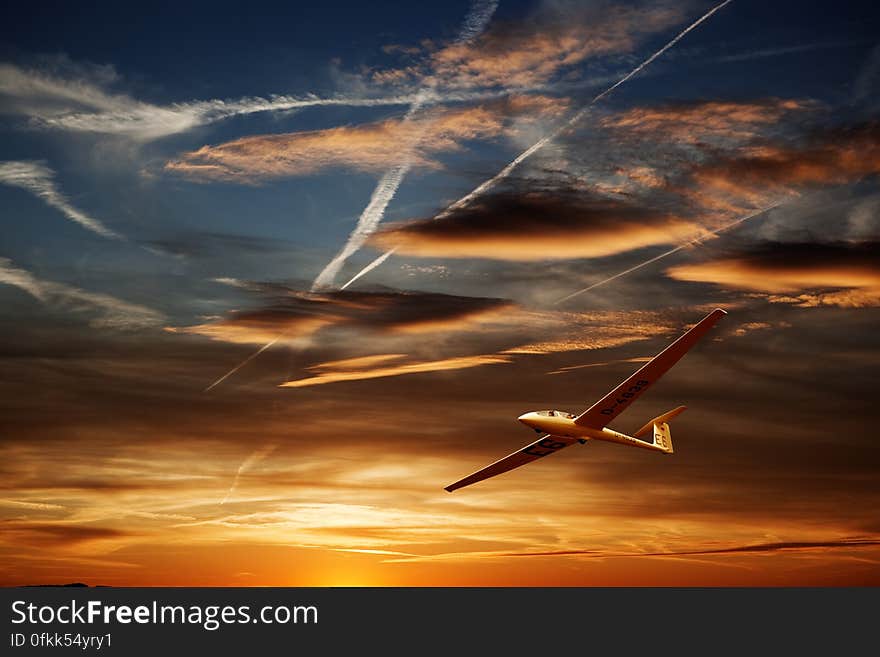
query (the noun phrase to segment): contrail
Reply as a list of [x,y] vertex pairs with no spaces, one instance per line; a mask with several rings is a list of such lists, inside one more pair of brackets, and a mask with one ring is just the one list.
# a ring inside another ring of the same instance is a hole
[[235,475],[232,484],[224,497],[219,504],[224,505],[235,492],[238,486],[241,475],[248,469],[256,465],[271,454],[279,445],[273,443],[266,445],[250,454],[240,465]]
[[0,257],[0,284],[15,286],[39,301],[52,307],[59,307],[75,312],[89,311],[98,313],[88,324],[94,328],[107,328],[119,330],[133,330],[161,326],[167,319],[161,312],[102,293],[92,292],[65,284],[39,278],[29,271],[16,266],[13,262],[6,258]]
[[[388,205],[395,195],[404,178],[412,167],[414,158],[414,152],[421,140],[421,133],[410,138],[409,143],[402,144],[401,148],[406,154],[402,162],[386,172],[381,178],[373,192],[368,204],[361,214],[355,228],[341,250],[324,268],[315,279],[311,288],[312,292],[331,286],[340,270],[350,256],[357,252],[378,226]],[[411,106],[401,123],[408,124],[423,106],[423,99],[417,99]]]
[[[378,226],[384,216],[385,210],[413,165],[415,153],[423,137],[424,129],[415,133],[406,144],[401,144],[401,151],[405,154],[403,160],[383,175],[372,194],[369,203],[361,214],[354,230],[341,250],[325,267],[315,279],[311,288],[312,291],[331,286],[339,272],[349,257],[358,251]],[[454,43],[459,44],[466,43],[482,33],[498,6],[498,0],[475,0],[465,18]],[[418,93],[403,120],[403,124],[410,123],[426,102],[427,98],[434,89],[435,83]]]
[[396,251],[396,247],[387,251],[378,257],[359,272],[339,289],[344,290],[357,280],[379,266]]
[[[434,219],[442,219],[482,194],[510,175],[514,169],[536,152],[568,130],[583,118],[594,104],[609,94],[636,75],[675,45],[686,35],[733,0],[724,0],[676,35],[673,39],[612,85],[596,96],[570,118],[554,131],[541,139],[524,151],[493,177],[485,181],[468,194],[452,204],[434,217]],[[374,269],[392,254],[395,248],[384,253],[366,267],[340,289],[344,289],[364,274]]]
[[283,333],[263,346],[214,382],[206,388],[203,392],[207,392],[222,382],[273,345],[283,337]]
[[497,8],[500,0],[474,0],[472,5],[462,24],[454,43],[459,44],[466,43],[478,36],[484,31],[487,25]]
[[637,270],[693,245],[699,244],[707,238],[718,234],[763,214],[779,206],[782,202],[772,205],[735,220],[707,233],[688,241],[660,254],[589,286],[565,296],[555,301],[554,305],[560,304]]
[[0,183],[21,188],[40,198],[48,205],[58,210],[69,219],[79,224],[86,229],[107,238],[120,240],[124,239],[121,235],[103,225],[99,220],[92,217],[74,207],[58,187],[55,181],[55,172],[43,163],[36,161],[8,161],[0,163]]

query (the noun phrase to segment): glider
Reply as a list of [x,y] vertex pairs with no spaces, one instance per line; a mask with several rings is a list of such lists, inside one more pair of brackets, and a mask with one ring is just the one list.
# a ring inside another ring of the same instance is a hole
[[[511,470],[554,453],[575,443],[585,444],[589,440],[602,440],[656,451],[666,454],[673,453],[669,422],[685,410],[686,406],[681,406],[652,419],[631,436],[606,428],[609,424],[646,390],[650,387],[705,335],[727,311],[715,309],[665,349],[587,410],[576,416],[565,411],[549,410],[525,413],[517,419],[542,435],[539,439],[523,448],[444,488],[450,492]],[[650,435],[650,442],[642,438]]]

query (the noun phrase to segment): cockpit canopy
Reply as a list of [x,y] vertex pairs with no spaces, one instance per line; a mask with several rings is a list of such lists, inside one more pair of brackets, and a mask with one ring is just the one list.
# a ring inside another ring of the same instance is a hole
[[543,416],[552,417],[556,416],[565,418],[570,419],[574,419],[576,416],[572,414],[565,411],[553,410],[543,410],[541,411],[537,411],[537,414]]

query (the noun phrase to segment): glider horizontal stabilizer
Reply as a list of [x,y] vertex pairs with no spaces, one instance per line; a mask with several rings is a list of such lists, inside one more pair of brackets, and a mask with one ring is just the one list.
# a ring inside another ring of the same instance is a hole
[[659,425],[664,423],[668,423],[673,419],[686,410],[686,406],[680,406],[676,408],[650,420],[637,431],[633,435],[633,437],[639,438],[652,432],[654,425]]

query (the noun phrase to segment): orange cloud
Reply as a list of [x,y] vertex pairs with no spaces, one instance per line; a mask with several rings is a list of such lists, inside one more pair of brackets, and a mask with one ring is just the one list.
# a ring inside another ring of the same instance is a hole
[[673,328],[669,321],[657,313],[645,311],[618,312],[608,311],[598,311],[585,313],[559,312],[524,312],[512,319],[520,325],[540,326],[545,339],[528,342],[505,350],[505,354],[547,354],[563,352],[612,348],[669,333]]
[[264,344],[277,339],[282,335],[284,340],[294,340],[312,335],[321,328],[334,322],[330,317],[317,317],[299,316],[281,309],[267,309],[258,311],[237,312],[226,318],[197,325],[182,327],[167,327],[165,331],[205,336],[214,340],[242,344]]
[[851,127],[828,130],[811,136],[803,144],[781,144],[767,143],[746,148],[738,155],[723,158],[692,168],[692,189],[685,193],[708,209],[727,209],[738,213],[744,207],[765,205],[768,199],[797,194],[804,187],[851,183],[866,176],[880,174],[880,124],[873,123]]
[[771,302],[790,303],[804,307],[827,306],[856,307],[880,306],[880,262],[876,245],[790,245],[780,244],[754,253],[693,264],[679,265],[666,270],[667,275],[677,280],[712,283],[726,287],[766,293]]
[[655,141],[670,141],[680,144],[696,144],[709,140],[741,141],[760,136],[764,128],[777,122],[787,114],[808,109],[813,105],[804,101],[772,99],[752,102],[731,102],[717,101],[632,109],[604,118],[600,123],[603,127],[622,131],[641,140],[646,138]]
[[396,333],[415,334],[469,330],[478,328],[484,324],[497,322],[506,323],[506,319],[514,307],[513,303],[500,303],[494,306],[483,308],[475,308],[452,317],[427,318],[406,322],[392,328],[391,331]]
[[488,364],[512,363],[512,356],[520,354],[549,354],[561,352],[612,348],[668,333],[672,327],[655,313],[645,312],[620,313],[608,312],[585,313],[549,312],[533,312],[511,308],[505,308],[503,319],[497,316],[498,321],[506,324],[507,329],[528,327],[539,328],[544,336],[554,336],[547,340],[530,342],[496,353],[399,364],[390,363],[405,358],[405,354],[380,354],[321,363],[305,368],[315,375],[287,382],[281,387],[302,387],[347,381],[363,380],[437,371],[465,369]]
[[399,253],[421,257],[474,258],[527,261],[599,257],[658,244],[669,244],[693,237],[701,231],[698,225],[679,217],[630,205],[617,201],[596,199],[561,191],[552,193],[532,193],[520,195],[496,195],[479,201],[440,219],[427,219],[404,223],[389,224],[371,237],[371,242],[379,248],[396,249]]
[[767,330],[773,328],[773,324],[766,322],[747,322],[742,324],[734,330],[734,335],[739,336],[743,336],[750,332],[754,331]]
[[778,151],[800,151],[804,146],[782,141],[771,142],[771,135],[785,134],[784,120],[790,117],[818,109],[813,101],[793,99],[766,99],[751,101],[707,101],[634,108],[602,118],[600,125],[611,133],[613,145],[637,150],[638,154],[630,165],[617,167],[611,180],[595,183],[596,190],[626,197],[634,194],[671,192],[705,215],[707,224],[720,223],[759,207],[764,207],[796,193],[794,185],[771,184],[758,176],[746,181],[738,172],[736,162],[769,155]]
[[629,52],[646,36],[677,24],[682,20],[682,8],[671,2],[648,7],[608,5],[585,7],[566,5],[564,12],[545,6],[538,14],[518,24],[496,24],[473,42],[452,44],[432,52],[426,64],[375,72],[372,80],[379,83],[393,83],[412,78],[421,78],[433,84],[461,88],[484,87],[527,87],[544,83],[593,57]]
[[378,364],[397,359],[404,358],[407,354],[379,354],[367,356],[351,358],[325,362],[317,365],[311,366],[310,369],[322,371],[340,371],[364,369],[368,369]]
[[[283,383],[280,387],[303,387],[331,383],[389,377],[420,373],[465,369],[491,364],[509,363],[511,358],[500,355],[480,355],[386,366],[373,369],[358,368],[349,370],[340,369],[338,364],[326,363],[313,366],[307,369],[317,372],[314,376],[290,381]],[[380,360],[393,360],[401,357],[399,354],[376,357]]]
[[474,107],[426,110],[411,121],[396,118],[368,124],[339,127],[313,131],[247,137],[214,146],[208,146],[183,154],[179,159],[166,163],[164,170],[198,180],[223,180],[241,182],[252,182],[269,178],[310,175],[331,168],[350,168],[363,171],[385,171],[389,161],[399,161],[403,150],[411,144],[414,167],[435,168],[440,166],[432,155],[460,150],[464,141],[494,138],[512,129],[509,119],[517,117],[529,120],[559,114],[567,105],[567,100],[541,96],[514,98]]
[[768,185],[798,185],[846,183],[867,175],[880,173],[880,124],[869,124],[843,129],[831,130],[813,139],[803,147],[791,147],[767,145],[755,148],[740,158],[725,160],[697,171],[697,180],[706,183],[733,178],[740,184],[749,183],[757,187]]

